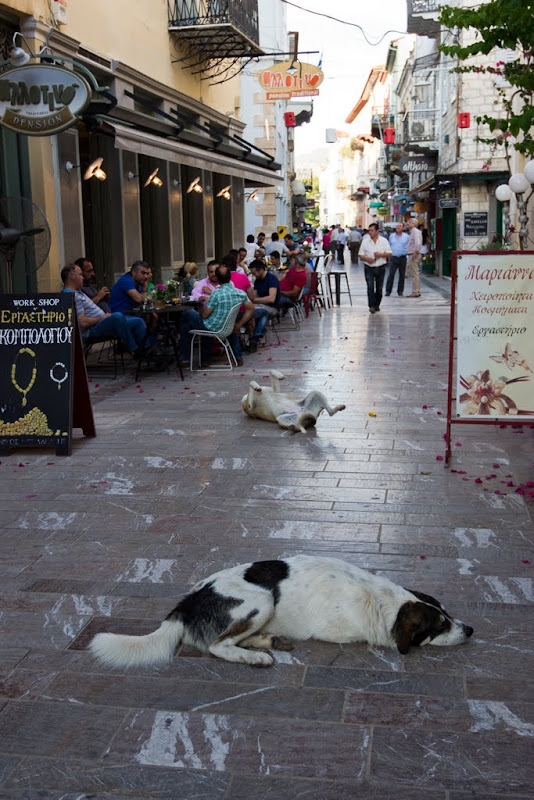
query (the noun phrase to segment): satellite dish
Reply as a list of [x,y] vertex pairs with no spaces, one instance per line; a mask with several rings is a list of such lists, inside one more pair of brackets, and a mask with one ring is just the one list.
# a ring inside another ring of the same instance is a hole
[[12,293],[12,272],[15,259],[20,255],[24,262],[27,281],[27,288],[29,288],[29,276],[34,273],[42,266],[48,255],[51,243],[51,235],[49,226],[43,211],[28,198],[20,197],[5,197],[0,199],[0,264],[3,275],[2,283],[4,290],[8,293]]
[[152,184],[159,187],[163,186],[163,181],[158,177],[159,167],[157,167],[148,177],[142,187],[145,188]]
[[83,176],[84,180],[88,180],[94,177],[102,181],[106,179],[107,175],[101,167],[103,161],[103,157],[98,157],[91,163],[85,172]]

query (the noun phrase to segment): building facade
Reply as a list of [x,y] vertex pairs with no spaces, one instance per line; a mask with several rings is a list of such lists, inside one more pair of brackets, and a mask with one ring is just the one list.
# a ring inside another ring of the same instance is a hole
[[[283,186],[279,164],[273,154],[246,140],[246,122],[241,119],[241,81],[237,73],[242,58],[260,54],[258,0],[223,0],[215,5],[202,0],[159,0],[72,2],[63,0],[10,0],[0,4],[0,41],[5,70],[10,68],[14,45],[32,56],[30,64],[55,65],[92,78],[90,102],[69,128],[49,136],[18,134],[0,124],[0,197],[26,197],[43,211],[52,233],[49,255],[37,271],[29,266],[33,253],[18,247],[12,269],[14,291],[57,291],[60,266],[84,254],[94,262],[99,282],[110,286],[137,258],[148,260],[158,281],[170,277],[184,261],[193,260],[203,264],[245,240],[245,199],[248,188]],[[92,165],[98,163],[106,178],[99,180]]]

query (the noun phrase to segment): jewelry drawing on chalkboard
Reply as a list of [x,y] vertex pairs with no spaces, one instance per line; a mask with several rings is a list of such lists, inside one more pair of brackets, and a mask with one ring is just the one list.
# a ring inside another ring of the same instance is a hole
[[35,383],[37,373],[36,362],[34,364],[30,380],[27,386],[24,388],[19,385],[16,379],[17,361],[20,355],[27,353],[34,359],[36,359],[36,354],[32,349],[25,347],[19,349],[12,365],[11,372],[11,380],[15,388],[23,395],[22,406],[27,406],[27,395]]
[[[50,376],[52,380],[58,384],[58,390],[62,389],[61,388],[61,384],[68,378],[68,372],[66,367],[64,363],[60,362],[56,362],[50,369]],[[64,374],[60,377],[55,377],[54,370],[58,367],[64,369]]]

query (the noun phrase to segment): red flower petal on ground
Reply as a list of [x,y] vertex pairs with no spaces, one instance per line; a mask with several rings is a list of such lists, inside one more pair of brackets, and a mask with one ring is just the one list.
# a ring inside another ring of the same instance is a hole
[[24,497],[28,498],[33,498],[37,496],[36,494],[29,494]]
[[441,411],[437,411],[437,415],[441,416],[442,414],[442,412]]
[[426,556],[425,555],[421,555],[420,554],[419,559],[424,560],[426,560]]
[[493,463],[492,466],[494,468],[500,468],[500,464],[498,463]]
[[483,482],[481,478],[476,478],[474,482],[478,484],[481,484]]
[[437,461],[443,461],[444,459],[444,457],[440,455],[437,455],[436,458]]
[[463,477],[462,480],[464,481],[468,481],[471,479],[467,477]]
[[515,493],[519,494],[520,495],[525,495],[525,491],[523,488],[519,487],[520,488],[515,489]]
[[530,559],[521,559],[522,563],[526,565],[530,565],[531,563]]
[[422,409],[426,409],[429,407],[425,404],[423,404],[422,407]]
[[455,442],[455,446],[460,447],[462,446],[462,443],[460,442]]

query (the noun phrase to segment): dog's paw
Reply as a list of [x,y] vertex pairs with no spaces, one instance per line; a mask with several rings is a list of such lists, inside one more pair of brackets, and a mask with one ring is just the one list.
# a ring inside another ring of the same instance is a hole
[[284,374],[276,370],[270,370],[270,375],[274,378],[279,380],[283,380],[285,378]]
[[250,388],[251,388],[256,392],[260,393],[262,391],[262,387],[255,381],[251,381],[250,384]]
[[247,651],[247,657],[243,659],[246,663],[253,666],[262,667],[268,667],[273,665],[274,659],[271,655],[266,652],[262,651]]
[[290,651],[294,649],[294,645],[292,641],[284,637],[276,636],[272,636],[272,649],[280,651]]
[[336,412],[342,411],[346,409],[346,405],[344,404],[334,407]]

